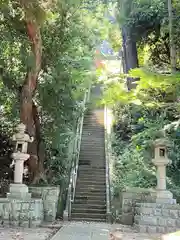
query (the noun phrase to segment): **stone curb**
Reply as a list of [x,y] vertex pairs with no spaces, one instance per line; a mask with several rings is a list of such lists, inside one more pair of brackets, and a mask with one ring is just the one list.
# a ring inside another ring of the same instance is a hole
[[55,240],[59,239],[59,235],[62,230],[63,226],[63,224],[56,232],[53,236],[49,236],[51,237],[47,240]]

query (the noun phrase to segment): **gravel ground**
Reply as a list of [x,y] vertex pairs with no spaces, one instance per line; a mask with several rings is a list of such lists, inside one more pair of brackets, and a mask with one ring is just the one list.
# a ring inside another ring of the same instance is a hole
[[48,228],[40,228],[30,229],[12,228],[0,228],[0,240],[49,240],[51,236],[52,236],[55,231],[55,230]]

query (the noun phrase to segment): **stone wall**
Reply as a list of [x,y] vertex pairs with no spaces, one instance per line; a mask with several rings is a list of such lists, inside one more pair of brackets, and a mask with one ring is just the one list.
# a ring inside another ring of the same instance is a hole
[[135,227],[136,227],[138,231],[142,232],[157,233],[163,233],[172,232],[178,230],[180,227],[180,205],[178,204],[172,204],[144,203],[138,203],[136,204],[135,213]]
[[47,186],[49,187],[29,187],[29,192],[32,193],[32,197],[37,198],[42,198],[43,202],[44,214],[44,220],[48,222],[51,222],[55,220],[56,218],[58,202],[59,195],[60,189],[57,185],[57,187]]
[[[134,211],[136,203],[145,202],[154,202],[155,200],[155,191],[151,189],[133,188],[127,188],[122,192],[119,200],[120,202],[120,209],[114,209],[114,213],[115,211],[119,211],[120,216],[119,217],[119,222],[126,225],[133,225],[134,219]],[[116,202],[116,207],[117,205],[117,200]]]
[[0,198],[0,224],[3,225],[26,227],[28,227],[39,226],[42,222],[44,218],[43,205],[42,201],[41,199],[37,199],[23,200],[25,201],[20,200],[4,198]]

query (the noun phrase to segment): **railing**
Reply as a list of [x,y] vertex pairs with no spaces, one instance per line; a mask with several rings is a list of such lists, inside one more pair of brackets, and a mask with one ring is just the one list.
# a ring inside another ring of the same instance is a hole
[[107,221],[111,223],[112,221],[111,203],[111,186],[110,167],[112,158],[111,143],[111,125],[112,123],[111,114],[107,107],[105,105],[104,110],[104,116],[105,134],[105,147],[106,165],[106,211]]
[[79,162],[79,158],[81,143],[82,132],[83,128],[84,114],[86,106],[86,104],[89,100],[90,91],[90,87],[85,93],[84,99],[82,105],[83,111],[82,109],[82,114],[78,120],[77,125],[77,129],[76,133],[75,138],[71,143],[69,146],[72,158],[72,163],[70,177],[68,189],[66,204],[66,207],[64,211],[63,218],[66,220],[70,220],[71,218],[71,208],[72,204],[74,201],[76,187],[76,183],[78,170]]

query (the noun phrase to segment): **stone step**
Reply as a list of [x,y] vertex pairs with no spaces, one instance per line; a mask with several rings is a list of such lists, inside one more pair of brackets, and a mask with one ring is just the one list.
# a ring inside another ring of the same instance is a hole
[[99,200],[97,201],[101,200],[105,200],[106,199],[106,195],[104,194],[100,194],[94,193],[96,194],[90,194],[87,192],[82,192],[84,193],[80,192],[76,192],[75,197],[76,200],[80,200],[84,201],[87,200],[85,201],[90,200]]
[[100,159],[100,162],[104,162],[105,165],[105,155],[104,150],[101,154],[99,153],[97,154],[94,150],[93,148],[90,152],[88,149],[89,153],[81,153],[80,151],[80,156],[78,156],[84,160],[90,160],[98,162]]
[[81,184],[90,186],[93,185],[98,185],[103,186],[101,185],[106,186],[106,184],[104,180],[99,181],[93,180],[95,179],[89,180],[85,180],[77,179],[77,184]]
[[98,157],[105,156],[105,148],[102,143],[102,145],[101,145],[97,143],[98,144],[86,145],[88,144],[83,144],[81,145],[80,154],[82,153],[87,157],[91,157],[92,153],[93,154]]
[[103,150],[100,154],[100,151],[97,152],[99,153],[96,152],[94,148],[92,148],[91,152],[88,148],[88,152],[86,151],[87,152],[83,151],[83,153],[81,150],[80,154],[80,158],[83,158],[83,160],[92,160],[99,161],[100,159],[101,163],[103,160],[105,164],[105,154]]
[[97,113],[93,111],[88,113],[86,113],[85,118],[86,119],[87,118],[88,119],[92,119],[97,121],[98,119],[103,117],[104,120],[104,112],[100,113]]
[[92,138],[93,140],[97,140],[96,139],[100,141],[101,140],[102,141],[104,137],[104,132],[100,132],[96,129],[92,130],[91,128],[91,130],[87,130],[87,132],[83,132],[82,134],[82,138],[87,139]]
[[[91,162],[83,161],[83,160],[79,162],[79,167],[82,167],[80,166],[84,167],[87,166],[85,167],[90,167],[95,165],[97,163],[95,162]],[[104,164],[102,163],[98,163],[97,166],[102,167],[103,167]],[[80,171],[81,173],[84,171]]]
[[[83,119],[90,119],[97,120],[98,116],[100,116],[100,117],[104,116],[104,112],[100,113],[96,113],[93,111],[91,111],[85,114],[85,118]],[[103,118],[104,120],[104,117]]]
[[86,217],[88,216],[84,217],[83,216],[83,220],[80,216],[80,219],[79,217],[75,217],[73,216],[71,220],[74,221],[75,221],[79,222],[77,221],[84,222],[82,221],[87,222],[106,222],[106,219],[100,219],[94,218],[96,219],[90,218]]
[[104,182],[100,183],[102,182],[98,183],[100,182],[93,183],[95,184],[91,183],[87,183],[79,181],[77,182],[77,186],[75,187],[80,188],[89,188],[87,189],[92,188],[94,187],[99,189],[100,188],[105,188],[106,190],[106,186]]
[[93,199],[95,198],[91,199],[89,199],[85,198],[87,199],[81,198],[75,198],[73,205],[74,204],[79,204],[83,205],[81,204],[96,205],[102,205],[100,204],[106,205],[106,199],[104,198],[105,199],[100,198],[102,199]]
[[92,132],[98,132],[96,133],[100,134],[104,135],[105,134],[105,130],[104,127],[94,127],[89,125],[85,125],[87,126],[84,126],[82,133],[83,134],[87,134],[87,135]]
[[104,129],[104,121],[100,120],[97,122],[98,121],[93,121],[89,120],[91,121],[87,120],[84,120],[83,125],[84,128],[91,127],[93,128]]
[[104,162],[105,165],[105,155],[103,152],[100,156],[100,153],[99,156],[95,154],[94,155],[94,151],[92,148],[91,153],[88,154],[90,155],[81,154],[81,152],[79,157],[83,160],[90,160],[94,162],[95,160],[98,164],[99,159],[101,161],[99,162]]
[[92,171],[90,172],[94,173],[94,171],[101,172],[101,173],[105,171],[105,167],[96,167],[92,166],[94,167],[88,166],[89,167],[84,166],[80,166],[79,169],[79,170],[88,171]]
[[[82,166],[86,166],[93,167],[96,163],[96,161],[91,159],[92,160],[88,159],[90,160],[80,159],[79,162],[79,167]],[[97,166],[102,167],[104,167],[105,164],[104,161],[101,160],[100,163],[98,160]]]
[[92,160],[96,161],[101,160],[99,161],[104,161],[105,164],[105,151],[103,150],[92,148],[94,147],[89,148],[85,147],[87,148],[83,148],[83,152],[81,151],[80,150],[80,154],[79,156],[83,158],[85,160]]
[[82,134],[82,135],[81,139],[84,140],[80,143],[84,144],[83,143],[91,144],[92,142],[97,143],[95,142],[99,143],[97,142],[101,143],[104,142],[104,135],[101,135],[97,133],[97,132],[96,130],[93,134],[92,132],[87,135]]
[[103,138],[99,139],[95,136],[96,137],[90,137],[92,138],[88,137],[82,137],[81,142],[81,146],[86,146],[93,147],[93,146],[97,148],[95,149],[100,148],[100,149],[103,148],[105,145],[104,140]]
[[[97,219],[106,220],[106,214],[94,213],[88,213],[88,219],[92,219],[93,220]],[[84,222],[86,218],[87,220],[87,214],[85,213],[72,213],[72,219],[76,218],[76,219],[78,218],[82,220],[83,218]]]
[[89,113],[91,114],[85,115],[84,120],[86,121],[97,122],[99,120],[104,120],[104,114],[99,114],[101,115],[97,114],[99,115],[93,113]]
[[[84,166],[90,167],[95,165],[96,163],[95,161],[88,161],[82,160],[80,161],[79,162],[79,167]],[[102,167],[104,166],[104,163],[97,163],[97,165],[97,166]]]
[[84,136],[82,134],[81,143],[81,144],[86,145],[92,145],[97,144],[101,145],[99,144],[104,144],[104,137],[102,136],[100,136],[96,134],[92,135]]
[[73,207],[72,209],[72,213],[77,213],[81,214],[79,213],[85,214],[89,214],[87,215],[92,214],[106,214],[106,208],[104,209],[100,209],[87,207],[89,206],[87,204],[86,208],[79,207],[81,208]]
[[87,124],[84,124],[83,127],[83,132],[85,132],[90,129],[91,131],[91,129],[95,130],[96,129],[101,132],[104,132],[105,128],[104,129],[104,124],[100,125],[97,124],[96,126],[91,124],[91,123]]
[[97,123],[97,121],[93,121],[91,118],[91,120],[87,119],[85,121],[84,119],[83,126],[84,127],[86,127],[84,128],[89,127],[103,129],[104,127],[104,121],[103,120],[99,120]]
[[105,157],[106,157],[105,153],[105,149],[103,148],[97,147],[97,148],[92,146],[88,147],[86,146],[82,146],[82,150],[80,150],[80,154],[79,156],[86,160],[86,159],[89,160],[89,159],[92,160],[99,161],[97,160],[104,161],[105,164]]
[[91,190],[87,189],[83,188],[85,189],[76,189],[76,196],[86,196],[87,198],[92,197],[96,198],[96,197],[98,198],[103,197],[101,198],[106,197],[106,190],[104,189],[100,190],[100,189],[95,190]]
[[104,137],[100,138],[95,135],[96,136],[90,136],[92,137],[88,136],[85,137],[83,135],[81,141],[81,146],[87,146],[91,147],[95,146],[97,150],[97,148],[103,148],[105,145],[104,141]]
[[97,143],[96,144],[92,144],[88,145],[89,144],[83,144],[81,145],[80,154],[82,153],[87,154],[85,155],[91,157],[91,153],[92,155],[93,153],[97,156],[104,156],[105,152],[105,148],[104,143],[101,144]]
[[89,136],[82,135],[81,142],[81,144],[85,144],[89,145],[93,144],[91,145],[98,143],[96,144],[100,144],[104,143],[104,136],[101,136],[97,134],[93,134],[91,135],[87,135]]
[[82,141],[81,144],[81,148],[83,151],[83,147],[88,147],[87,151],[89,148],[95,148],[97,151],[97,149],[102,150],[106,149],[105,148],[104,140],[100,139],[102,140],[98,140],[97,138],[93,139],[92,138],[88,140],[83,138],[80,140]]
[[74,203],[72,204],[72,208],[81,209],[87,209],[85,208],[91,209],[95,209],[106,210],[106,207],[105,202],[100,203],[102,204],[93,204],[85,203],[87,204],[83,203],[82,204],[80,203]]
[[99,179],[103,179],[101,178],[105,179],[105,171],[101,172],[103,171],[94,171],[94,173],[93,173],[90,171],[84,171],[81,169],[80,171],[79,169],[78,176],[79,177],[83,180],[84,178],[91,179],[97,179],[95,180]]
[[85,180],[92,180],[90,179],[97,180],[95,181],[102,180],[102,178],[105,182],[105,173],[97,173],[99,172],[94,173],[90,173],[86,171],[87,172],[79,171],[78,174],[78,179],[79,177],[82,181]]
[[[97,161],[93,161],[87,160],[89,161],[84,160],[80,160],[79,163],[79,167],[91,167],[95,166],[96,162]],[[102,167],[103,168],[104,167],[104,163],[103,162],[99,162],[98,164],[97,162],[97,167]]]
[[[79,175],[77,176],[81,177],[85,175],[89,177],[94,177],[92,176],[96,177],[94,176],[98,177],[96,176],[105,177],[105,168],[103,172],[102,170],[97,171],[99,170],[94,170],[94,172],[93,172],[90,170],[85,170],[82,168],[81,169],[80,168],[78,173]],[[78,166],[80,167],[85,167],[83,166]]]
[[94,188],[92,187],[97,188],[103,188],[101,187],[106,188],[106,184],[105,181],[98,181],[91,183],[90,178],[88,182],[87,180],[84,181],[79,178],[77,181],[77,187],[83,187],[81,186],[89,187]]
[[103,174],[98,173],[98,172],[95,174],[96,173],[90,174],[87,172],[85,173],[82,171],[78,173],[78,179],[79,177],[82,181],[87,180],[91,180],[92,179],[98,181],[96,182],[104,180],[105,181],[106,180],[104,172]]
[[104,126],[100,126],[96,125],[98,126],[85,125],[84,127],[83,125],[83,129],[82,133],[87,133],[93,131],[97,131],[99,133],[104,133],[105,131],[105,130]]
[[93,172],[90,170],[79,169],[81,168],[79,167],[85,167],[83,166],[79,166],[78,173],[79,175],[77,176],[82,177],[86,177],[87,175],[88,178],[92,178],[93,180],[93,177],[98,177],[99,175],[100,178],[105,177],[105,169],[104,171],[100,171],[94,170],[94,172]]
[[93,166],[89,167],[85,167],[81,166],[80,168],[84,170],[89,170],[87,171],[91,170],[93,174],[94,171],[104,171],[105,168],[103,167]]
[[96,130],[92,131],[87,132],[89,133],[83,133],[81,139],[82,139],[88,143],[90,144],[92,142],[88,141],[91,139],[92,141],[99,142],[97,141],[102,142],[104,141],[104,133],[100,133]]
[[84,125],[88,124],[87,125],[93,124],[91,125],[100,126],[104,126],[104,117],[100,116],[102,117],[96,118],[97,117],[92,117],[84,118],[84,123],[83,121]]
[[88,124],[88,121],[85,121],[83,124],[84,129],[88,128],[92,128],[95,129],[96,128],[101,130],[101,128],[104,132],[104,122],[100,121],[102,122],[100,124],[102,125],[97,125],[97,123],[89,122]]
[[80,157],[79,161],[88,161],[92,163],[97,162],[95,163],[103,164],[104,167],[106,161],[105,160],[105,156],[101,155],[103,156],[97,156],[92,154],[91,156],[82,156],[80,153]]
[[79,186],[79,184],[76,188],[76,192],[78,193],[82,192],[80,193],[85,192],[89,193],[88,194],[88,195],[98,193],[102,193],[102,194],[106,192],[106,187],[104,186],[99,187],[95,186],[96,187],[83,186]]
[[87,145],[83,145],[80,147],[82,147],[80,151],[80,155],[84,156],[82,157],[89,159],[87,158],[91,159],[93,156],[93,158],[97,158],[98,161],[99,156],[102,160],[102,158],[105,159],[105,151],[104,147],[93,146],[93,145],[88,147]]

